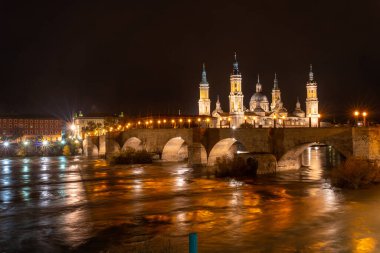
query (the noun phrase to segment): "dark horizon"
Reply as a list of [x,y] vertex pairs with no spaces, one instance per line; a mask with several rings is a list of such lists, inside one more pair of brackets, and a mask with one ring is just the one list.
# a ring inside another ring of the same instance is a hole
[[0,10],[0,62],[1,70],[0,79],[3,95],[0,101],[0,114],[44,114],[67,118],[80,109],[84,113],[118,113],[123,111],[125,115],[176,114],[180,109],[182,114],[196,114],[202,63],[206,62],[207,78],[210,84],[210,95],[213,110],[219,94],[223,110],[228,111],[229,75],[232,70],[233,55],[236,51],[243,80],[243,88],[245,107],[254,92],[258,73],[265,93],[269,98],[275,72],[277,73],[285,107],[292,113],[298,95],[304,110],[309,64],[313,64],[313,68],[318,87],[320,111],[324,118],[345,121],[352,117],[352,112],[355,108],[368,110],[370,121],[380,117],[376,110],[380,105],[378,97],[380,89],[378,74],[380,70],[380,38],[378,30],[380,3],[376,1],[368,1],[361,3],[354,1],[320,1],[316,2],[294,1],[205,1],[182,2],[168,1],[141,1],[137,2],[97,1],[89,3],[72,1],[50,2],[38,2],[19,1],[15,2],[2,2]]

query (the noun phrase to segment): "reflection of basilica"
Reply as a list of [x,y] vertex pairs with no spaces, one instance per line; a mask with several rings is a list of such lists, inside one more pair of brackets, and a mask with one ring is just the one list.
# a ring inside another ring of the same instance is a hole
[[301,105],[298,99],[294,111],[289,114],[281,99],[281,92],[278,83],[277,75],[275,73],[274,84],[272,90],[272,100],[270,104],[267,96],[262,93],[262,85],[258,77],[256,88],[256,93],[250,98],[249,108],[246,108],[243,103],[244,96],[242,90],[242,76],[239,70],[235,53],[235,61],[233,64],[233,71],[230,78],[229,112],[223,112],[218,96],[215,109],[210,114],[211,108],[211,102],[209,98],[209,84],[207,80],[205,67],[203,64],[202,79],[200,85],[200,98],[198,102],[199,108],[199,115],[212,115],[215,127],[239,127],[244,123],[252,124],[255,127],[308,127],[310,123],[312,127],[318,127],[319,116],[318,111],[317,84],[314,78],[311,65],[310,67],[309,79],[306,85],[307,96],[306,101],[306,113],[301,109]]

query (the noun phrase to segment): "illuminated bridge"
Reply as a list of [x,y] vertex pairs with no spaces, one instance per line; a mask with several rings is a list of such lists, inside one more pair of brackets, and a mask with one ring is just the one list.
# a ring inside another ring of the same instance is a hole
[[198,128],[150,129],[131,129],[126,131],[109,133],[106,135],[97,137],[91,136],[85,139],[83,145],[85,156],[99,156],[104,157],[128,148],[139,150],[143,149],[159,155],[163,161],[182,161],[187,159],[190,165],[214,165],[217,157],[231,156],[240,151],[246,151],[254,153],[266,153],[273,154],[277,159],[277,170],[295,169],[301,166],[301,154],[308,147],[316,143],[322,143],[331,146],[345,157],[353,156],[364,159],[380,160],[380,128],[287,128],[275,129],[271,128],[239,129]]

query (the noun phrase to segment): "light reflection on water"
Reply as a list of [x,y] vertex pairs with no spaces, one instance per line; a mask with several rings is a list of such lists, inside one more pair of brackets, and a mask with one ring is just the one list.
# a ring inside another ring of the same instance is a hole
[[[375,187],[358,191],[340,191],[331,187],[327,178],[328,168],[340,164],[336,152],[327,147],[306,150],[302,156],[304,167],[297,171],[282,173],[274,177],[260,177],[252,182],[233,179],[217,180],[203,176],[200,170],[188,168],[183,164],[160,164],[141,166],[118,166],[110,167],[100,160],[87,161],[82,158],[53,158],[3,159],[0,163],[0,195],[1,199],[0,248],[8,252],[20,252],[41,251],[54,252],[75,249],[80,252],[121,251],[132,252],[145,241],[156,252],[166,240],[170,240],[172,245],[179,252],[186,252],[188,232],[198,231],[200,252],[379,252],[380,220],[378,216],[380,189]],[[12,243],[14,238],[19,238],[17,243]]]

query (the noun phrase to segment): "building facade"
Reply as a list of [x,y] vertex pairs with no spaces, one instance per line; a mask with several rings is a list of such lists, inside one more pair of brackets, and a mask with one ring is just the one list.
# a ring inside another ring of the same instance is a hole
[[20,140],[27,139],[41,138],[45,140],[54,141],[58,141],[62,139],[62,132],[64,127],[64,123],[62,120],[54,118],[45,118],[23,117],[0,117],[0,132],[3,138],[12,138]]
[[[236,53],[230,78],[229,111],[225,113],[222,108],[218,97],[215,110],[212,111],[213,123],[214,127],[239,127],[251,125],[255,127],[318,127],[320,115],[318,111],[317,83],[314,79],[314,74],[310,65],[309,79],[306,84],[306,114],[302,109],[298,97],[293,112],[289,112],[284,106],[281,95],[277,73],[274,76],[273,86],[271,94],[271,102],[263,92],[262,86],[258,75],[256,86],[256,91],[251,97],[248,108],[245,107],[243,102],[244,96],[242,88],[242,74],[240,73]],[[208,115],[204,109],[203,102],[201,107],[201,101],[204,101],[204,93],[202,93],[204,86],[204,81],[203,77],[206,77],[206,71],[203,67],[202,76],[202,81],[200,85],[199,115]],[[210,103],[208,96],[209,88],[209,84],[207,81],[207,102]]]

